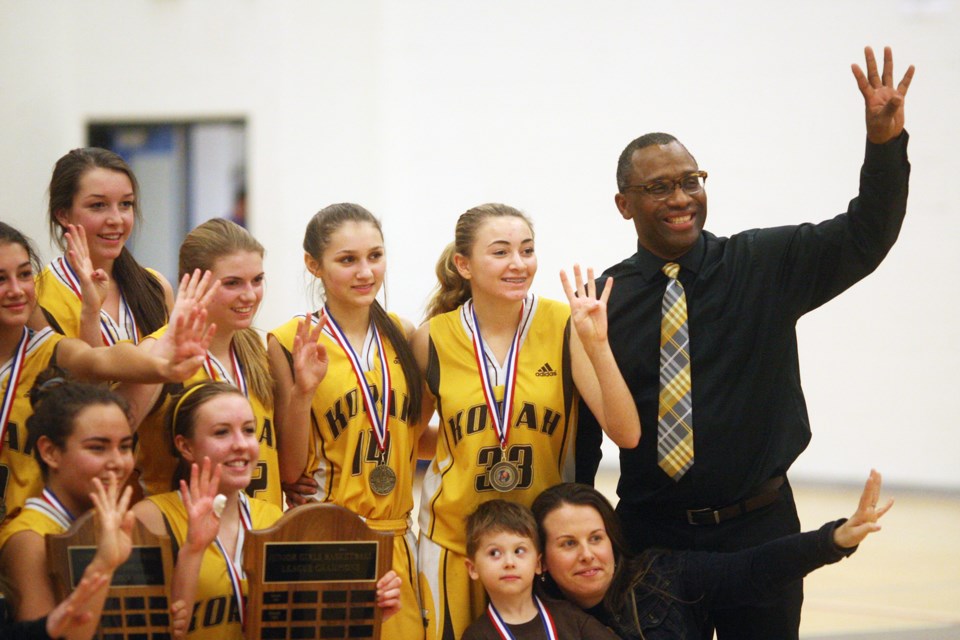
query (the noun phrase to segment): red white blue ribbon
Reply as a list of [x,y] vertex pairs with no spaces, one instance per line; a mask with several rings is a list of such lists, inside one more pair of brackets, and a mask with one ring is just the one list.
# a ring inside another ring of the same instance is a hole
[[[555,623],[549,612],[538,597],[534,595],[534,600],[539,612],[548,640],[557,640],[558,636]],[[516,640],[514,636],[507,625],[497,611],[492,602],[487,607],[488,615],[493,625],[503,640]]]
[[379,449],[382,453],[386,447],[390,407],[391,381],[387,357],[380,335],[375,323],[371,322],[371,327],[378,351],[380,363],[382,387],[380,395],[382,411],[378,412],[376,403],[373,397],[373,389],[367,382],[361,362],[359,358],[326,306],[323,311],[327,319],[330,332],[343,351],[350,363],[358,383],[358,388],[360,392],[378,444]]
[[494,392],[494,386],[484,362],[485,355],[485,344],[482,338],[480,329],[474,306],[470,303],[470,313],[468,320],[472,333],[475,358],[481,382],[481,386],[488,409],[489,417],[493,424],[502,448],[506,446],[509,437],[510,423],[513,413],[517,372],[516,366],[520,349],[520,340],[523,327],[523,320],[526,307],[525,299],[520,309],[520,319],[505,362],[505,374],[503,400],[498,406]]
[[[242,569],[238,569],[234,559],[229,556],[218,535],[214,542],[224,559],[228,575],[237,604],[242,627],[245,625],[246,610],[242,587],[243,574]],[[236,544],[237,555],[241,555],[246,531],[252,530],[252,521],[248,499],[244,491],[238,491],[238,506],[241,525],[238,531],[237,546]]]
[[10,368],[7,385],[0,408],[0,451],[2,451],[8,425],[9,418],[16,400],[16,390],[22,374],[27,353],[30,333],[25,326],[22,331],[22,335],[15,349]]
[[66,508],[49,488],[44,488],[40,498],[28,498],[24,508],[41,512],[62,526],[63,529],[69,529],[76,518]]
[[[100,331],[103,342],[107,346],[111,346],[124,339],[130,339],[137,345],[140,341],[140,334],[131,310],[121,291],[119,298],[119,315],[123,325],[118,324],[105,310],[100,309]],[[65,258],[61,256],[51,263],[51,269],[55,276],[68,288],[72,291],[79,300],[83,299],[78,276]]]
[[230,382],[240,389],[245,396],[249,397],[248,390],[248,386],[245,380],[242,366],[231,343],[230,350],[230,358],[233,371],[233,376],[230,375],[227,369],[213,354],[208,351],[203,367],[209,379],[215,381],[225,381]]

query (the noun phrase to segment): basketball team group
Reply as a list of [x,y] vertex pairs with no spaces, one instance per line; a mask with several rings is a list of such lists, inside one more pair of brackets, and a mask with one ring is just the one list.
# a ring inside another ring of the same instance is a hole
[[[384,639],[525,638],[798,638],[805,574],[851,555],[893,503],[880,500],[881,475],[871,470],[853,515],[802,534],[787,471],[811,439],[801,384],[795,323],[875,270],[898,238],[906,207],[909,172],[903,105],[915,68],[896,81],[889,47],[881,61],[866,47],[864,68],[851,66],[865,105],[866,139],[858,192],[844,212],[817,223],[753,230],[722,238],[705,231],[707,175],[688,148],[670,133],[649,133],[629,142],[617,161],[615,206],[636,231],[638,251],[596,277],[592,269],[561,271],[565,302],[534,294],[537,259],[534,224],[521,210],[498,202],[472,207],[457,218],[453,238],[436,263],[437,286],[419,326],[388,311],[377,301],[387,269],[387,246],[378,217],[357,203],[325,206],[306,224],[302,244],[305,267],[323,291],[318,307],[266,332],[253,328],[265,288],[264,247],[244,228],[222,218],[207,220],[185,235],[179,249],[179,283],[141,265],[125,245],[141,218],[138,180],[120,155],[100,148],[74,149],[56,161],[49,185],[49,229],[64,253],[43,266],[31,238],[0,221],[0,579],[5,605],[0,638],[94,638],[113,575],[130,555],[135,525],[172,540],[170,638],[245,638],[247,581],[241,564],[248,532],[272,527],[289,510],[317,502],[342,506],[392,538],[392,568],[375,583]],[[71,593],[58,600],[44,538],[65,532],[90,510],[95,513],[97,548]],[[621,448],[616,508],[593,485],[604,435]],[[414,477],[421,459],[425,465],[418,514],[414,512]]]

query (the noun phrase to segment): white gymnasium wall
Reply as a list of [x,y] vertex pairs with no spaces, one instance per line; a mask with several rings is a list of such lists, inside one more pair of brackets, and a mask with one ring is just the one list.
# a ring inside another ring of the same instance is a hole
[[831,481],[860,480],[871,465],[881,469],[892,483],[960,489],[957,367],[948,363],[960,350],[956,245],[960,223],[954,196],[960,134],[951,120],[960,109],[960,8],[954,0],[760,1],[484,2],[260,0],[0,0],[0,216],[45,241],[44,192],[52,164],[65,150],[83,144],[87,120],[238,117],[248,120],[248,203],[253,231],[267,248],[269,290],[258,324],[268,329],[309,304],[299,245],[309,215],[330,202],[359,201],[383,218],[390,258],[389,307],[418,320],[433,281],[432,267],[460,212],[484,201],[504,201],[527,211],[536,223],[541,272],[535,289],[550,297],[562,296],[556,272],[575,261],[603,268],[634,251],[633,227],[619,218],[613,203],[615,159],[628,140],[653,129],[680,136],[710,175],[710,230],[723,236],[745,228],[823,219],[843,210],[854,193],[863,145],[862,103],[848,66],[862,60],[862,45],[894,46],[898,78],[909,62],[919,69],[906,109],[913,169],[909,213],[900,241],[874,276],[800,322],[804,382],[814,429],[814,441],[795,466],[795,476]]

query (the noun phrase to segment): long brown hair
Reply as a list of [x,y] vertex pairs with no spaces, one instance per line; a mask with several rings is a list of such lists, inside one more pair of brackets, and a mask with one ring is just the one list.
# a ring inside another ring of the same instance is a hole
[[436,265],[435,271],[438,279],[436,290],[428,304],[426,315],[427,319],[453,310],[471,298],[470,282],[462,277],[456,267],[454,260],[455,255],[469,256],[475,242],[477,233],[483,222],[489,218],[510,216],[520,218],[533,230],[532,222],[521,212],[513,207],[498,203],[488,203],[470,209],[459,216],[455,229],[455,239],[443,251]]
[[[197,270],[211,270],[218,259],[239,252],[251,252],[264,256],[264,248],[246,229],[226,219],[214,218],[195,227],[183,240],[179,253],[179,277]],[[256,330],[251,327],[234,333],[233,346],[239,360],[243,366],[251,389],[267,408],[273,407],[273,382],[269,369],[264,344]]]
[[[51,235],[63,251],[66,247],[64,237],[65,229],[58,219],[58,215],[71,210],[83,176],[90,170],[101,168],[121,173],[127,176],[131,183],[134,195],[134,215],[137,225],[142,223],[139,184],[132,170],[120,156],[109,150],[92,147],[74,149],[59,159],[55,165],[49,186],[48,221]],[[120,291],[132,311],[138,327],[143,335],[150,334],[166,324],[168,316],[163,288],[158,279],[137,262],[125,245],[114,263],[110,276],[115,280]]]
[[[303,250],[319,263],[333,235],[344,223],[351,222],[372,224],[383,238],[381,223],[371,212],[359,205],[351,203],[338,203],[324,208],[314,215],[307,225],[303,241]],[[408,425],[413,426],[419,423],[423,390],[423,379],[406,336],[400,326],[390,319],[386,311],[375,299],[370,308],[370,317],[379,332],[385,335],[396,351],[407,385],[409,404]]]

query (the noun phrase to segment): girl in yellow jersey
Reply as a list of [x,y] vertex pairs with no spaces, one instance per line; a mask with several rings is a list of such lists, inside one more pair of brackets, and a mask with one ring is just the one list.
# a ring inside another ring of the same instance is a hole
[[[273,384],[268,367],[265,346],[252,324],[262,299],[264,290],[263,247],[249,232],[232,222],[219,218],[206,221],[191,231],[180,246],[179,269],[181,277],[208,270],[215,287],[204,297],[208,320],[218,327],[202,367],[185,385],[209,380],[225,381],[238,387],[249,400],[255,414],[260,456],[246,491],[250,497],[260,498],[280,507],[282,501],[273,418]],[[137,388],[125,386],[121,389],[135,407],[135,417],[146,414],[137,430],[138,442],[136,466],[145,495],[164,493],[174,488],[174,472],[177,466],[176,452],[171,451],[163,422],[164,413],[170,404],[169,395],[157,385]],[[166,327],[142,340],[140,348],[150,352]],[[181,289],[182,296],[189,300],[194,292]],[[195,294],[202,294],[202,285]]]
[[[170,534],[176,542],[176,563],[171,590],[172,599],[192,613],[186,636],[189,640],[239,640],[243,638],[244,598],[247,587],[242,568],[243,545],[246,531],[269,527],[281,517],[281,509],[274,504],[247,496],[245,489],[252,479],[260,456],[256,422],[251,405],[239,389],[227,383],[206,381],[188,388],[174,400],[166,416],[169,433],[179,454],[178,479],[181,491],[152,496],[134,506],[137,517],[153,532]],[[378,583],[378,601],[392,612],[398,599],[395,576],[388,573]],[[218,493],[226,497],[226,503],[218,516],[214,508],[214,500]]]
[[45,536],[65,532],[76,518],[93,508],[97,508],[100,533],[97,553],[83,575],[90,577],[99,574],[104,577],[82,607],[88,614],[70,624],[61,637],[73,640],[91,638],[95,631],[113,572],[130,555],[133,514],[126,511],[132,490],[119,491],[133,467],[133,436],[124,399],[105,387],[52,378],[33,391],[36,411],[28,420],[30,443],[46,484],[41,495],[28,499],[21,513],[0,531],[0,570],[9,580],[14,592],[14,615],[17,620],[35,620],[52,612],[57,604],[47,558]]
[[[341,505],[363,517],[371,528],[394,532],[393,567],[402,580],[402,605],[399,613],[384,624],[383,637],[423,638],[424,629],[416,581],[416,543],[410,528],[413,477],[418,456],[418,445],[431,409],[423,406],[422,378],[406,339],[413,326],[385,312],[376,299],[386,272],[386,256],[380,223],[371,213],[357,204],[334,204],[320,211],[308,223],[303,244],[307,269],[323,283],[325,307],[307,318],[294,318],[268,334],[268,349],[276,390],[281,470],[284,482],[295,483],[305,473],[318,487],[309,499]],[[301,358],[294,358],[295,345],[308,347]]]
[[[39,373],[50,365],[58,365],[81,377],[111,380],[123,379],[138,382],[157,382],[181,380],[194,374],[200,365],[207,341],[196,333],[197,326],[184,326],[190,315],[182,316],[179,330],[170,334],[164,342],[174,348],[164,348],[164,357],[141,352],[130,343],[121,343],[114,346],[93,348],[83,341],[64,337],[47,328],[35,332],[26,326],[36,307],[36,289],[34,275],[40,264],[29,240],[14,228],[0,221],[0,524],[15,514],[28,498],[38,495],[42,487],[41,475],[27,437],[26,422],[32,411],[27,395]],[[80,270],[79,277],[89,282],[90,273]],[[186,307],[194,301],[184,301]]]
[[[48,264],[39,277],[41,284],[37,312],[31,320],[31,326],[38,330],[48,324],[61,334],[82,339],[92,346],[110,345],[126,340],[136,343],[165,324],[173,302],[171,286],[160,274],[139,265],[125,244],[142,215],[139,206],[139,185],[133,172],[121,157],[109,150],[97,148],[73,149],[57,161],[50,181],[48,219],[52,236],[66,253]],[[85,261],[92,265],[94,276],[85,289],[78,273],[78,261]],[[69,238],[66,233],[68,225],[76,225],[77,231]]]
[[598,301],[589,269],[585,286],[579,268],[575,266],[576,292],[561,272],[561,278],[570,306],[537,297],[528,292],[537,268],[532,225],[518,210],[501,204],[486,204],[467,211],[457,221],[455,240],[446,250],[437,265],[439,288],[428,309],[429,320],[414,333],[413,349],[434,398],[441,421],[435,455],[424,480],[420,516],[420,583],[430,640],[459,638],[472,621],[484,612],[485,600],[481,586],[470,581],[464,564],[465,548],[464,517],[485,501],[500,497],[529,506],[541,490],[572,478],[578,397],[582,397],[601,418],[605,431],[620,447],[633,448],[640,439],[640,422],[627,387],[615,363],[606,337],[606,302],[612,285],[609,281]]
[[[172,601],[183,601],[186,610],[192,612],[187,637],[193,640],[242,638],[242,598],[236,590],[246,591],[245,578],[240,571],[245,531],[270,527],[283,514],[276,504],[247,496],[246,490],[256,472],[260,457],[257,422],[251,405],[241,390],[226,382],[201,381],[173,399],[165,415],[165,437],[173,443],[178,453],[178,465],[175,476],[182,490],[153,495],[133,507],[138,518],[154,533],[172,535],[177,555],[171,591]],[[219,518],[212,513],[212,500],[219,493],[227,497],[226,505]]]

